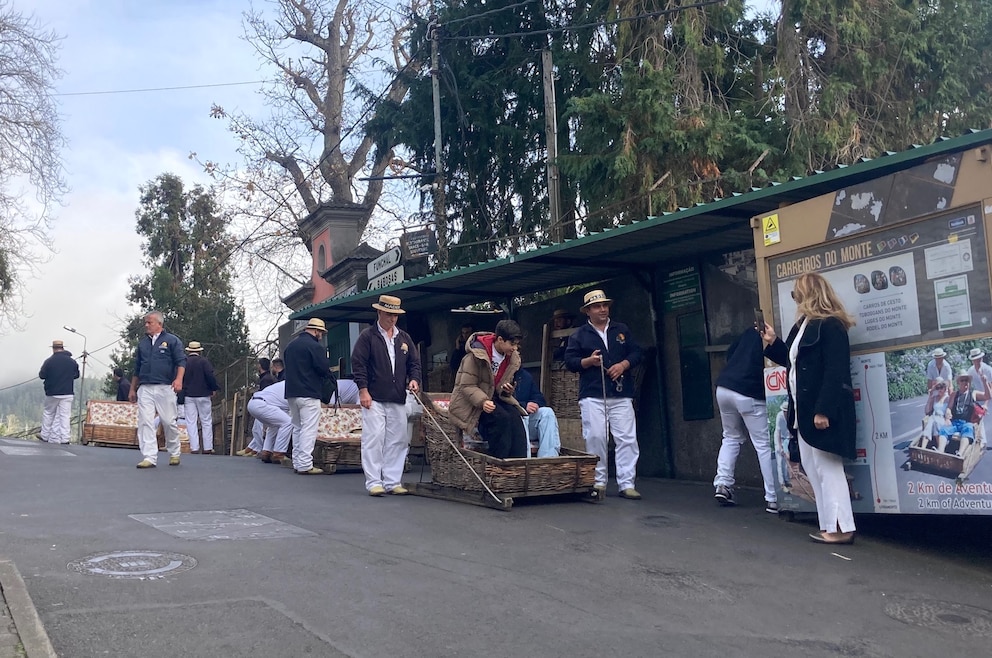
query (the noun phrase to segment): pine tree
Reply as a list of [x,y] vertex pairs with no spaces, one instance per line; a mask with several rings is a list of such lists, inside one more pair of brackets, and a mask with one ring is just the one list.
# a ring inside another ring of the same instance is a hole
[[[181,179],[173,174],[163,174],[141,188],[140,206],[136,213],[138,233],[145,239],[143,250],[148,274],[131,279],[128,300],[140,310],[129,322],[122,335],[127,342],[128,350],[112,355],[113,364],[123,368],[128,377],[133,373],[134,348],[139,338],[144,336],[143,316],[149,311],[158,310],[165,314],[165,329],[179,336],[186,345],[194,339],[203,345],[204,351],[219,373],[233,364],[241,364],[232,372],[240,382],[244,375],[243,362],[250,354],[244,310],[233,296],[228,259],[235,246],[227,233],[224,219],[218,212],[216,200],[200,186],[186,190]],[[104,389],[109,393],[114,384],[109,377]]]

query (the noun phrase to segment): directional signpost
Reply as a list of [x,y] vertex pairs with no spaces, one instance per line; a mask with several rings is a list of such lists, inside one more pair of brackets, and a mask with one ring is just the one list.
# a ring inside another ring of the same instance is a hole
[[369,282],[367,290],[374,290],[402,282],[404,278],[404,269],[401,263],[401,251],[399,247],[394,247],[368,264],[367,269]]

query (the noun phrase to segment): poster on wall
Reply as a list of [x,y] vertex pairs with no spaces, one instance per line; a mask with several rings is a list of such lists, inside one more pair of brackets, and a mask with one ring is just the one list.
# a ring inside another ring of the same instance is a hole
[[[970,377],[934,380],[928,391],[928,366],[933,366],[933,346],[856,355],[850,360],[857,415],[856,459],[844,463],[854,512],[926,514],[992,514],[992,459],[989,441],[990,421],[986,418],[956,419],[954,400],[972,385]],[[776,479],[782,511],[815,512],[815,497],[801,464],[790,460],[789,442],[795,440],[779,412],[786,397],[786,368],[776,367],[764,370],[770,432],[773,439]],[[956,375],[973,367],[968,355],[974,348],[992,358],[992,338],[942,343],[946,362]]]
[[829,281],[856,322],[849,335],[853,349],[895,347],[906,343],[941,340],[992,331],[992,297],[989,286],[984,227],[980,207],[974,206],[841,241],[818,245],[800,252],[768,259],[777,327],[784,336],[796,318],[796,307],[791,295],[795,278],[803,272],[816,271]]

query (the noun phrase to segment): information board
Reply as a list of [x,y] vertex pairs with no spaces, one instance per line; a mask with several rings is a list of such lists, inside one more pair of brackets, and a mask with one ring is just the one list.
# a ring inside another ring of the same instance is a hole
[[796,318],[796,307],[791,297],[795,277],[806,271],[817,271],[829,281],[857,323],[849,332],[852,348],[861,350],[952,338],[989,331],[992,326],[992,297],[990,293],[984,228],[980,206],[972,206],[921,220],[858,235],[847,240],[823,244],[767,260],[777,326],[784,336]]

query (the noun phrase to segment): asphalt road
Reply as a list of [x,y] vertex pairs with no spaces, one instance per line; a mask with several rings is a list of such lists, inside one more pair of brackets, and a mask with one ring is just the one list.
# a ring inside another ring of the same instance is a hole
[[[759,491],[741,491],[737,508],[718,508],[708,485],[664,480],[639,480],[643,502],[610,497],[603,505],[569,502],[515,505],[510,513],[416,497],[368,498],[360,474],[307,477],[253,459],[184,455],[182,465],[139,472],[137,451],[76,446],[62,447],[0,438],[0,555],[17,564],[59,656],[77,658],[95,656],[190,657],[207,656],[611,656],[898,656],[987,655],[992,637],[992,519],[985,517],[859,517],[860,533],[854,546],[826,547],[809,542],[810,522],[787,522],[764,512]],[[124,578],[137,572],[149,574],[143,579]]]

